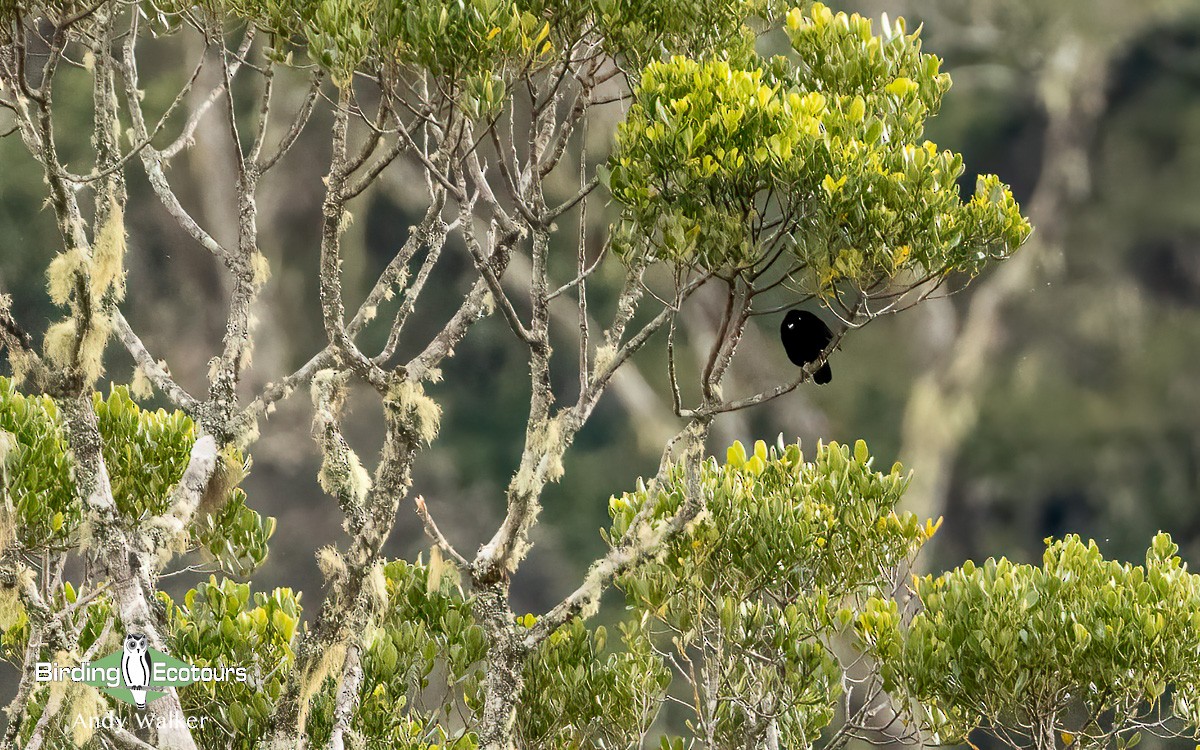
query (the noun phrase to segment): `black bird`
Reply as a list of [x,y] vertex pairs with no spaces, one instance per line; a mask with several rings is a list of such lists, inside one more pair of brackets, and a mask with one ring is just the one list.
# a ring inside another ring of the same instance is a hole
[[[792,309],[788,311],[781,325],[780,334],[781,340],[790,361],[794,364],[802,367],[818,359],[833,337],[832,330],[815,314],[808,311]],[[832,374],[829,363],[825,362],[814,374],[813,378],[817,384],[825,384],[831,382]]]

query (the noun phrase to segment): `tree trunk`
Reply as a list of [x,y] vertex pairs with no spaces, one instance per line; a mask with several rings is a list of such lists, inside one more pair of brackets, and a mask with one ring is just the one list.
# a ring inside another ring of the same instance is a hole
[[489,638],[484,711],[478,735],[478,745],[481,750],[511,750],[515,749],[517,706],[523,682],[523,666],[527,654],[515,629],[514,616],[508,605],[508,584],[505,580],[479,586],[476,612]]

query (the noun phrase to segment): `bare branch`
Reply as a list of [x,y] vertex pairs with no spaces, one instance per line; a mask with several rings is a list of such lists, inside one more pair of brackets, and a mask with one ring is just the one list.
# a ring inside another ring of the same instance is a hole
[[470,567],[470,562],[458,552],[442,533],[434,521],[422,496],[417,496],[414,500],[414,507],[424,526],[426,533],[435,544],[445,553],[459,564],[464,570]]
[[281,140],[273,154],[265,159],[257,161],[257,168],[260,173],[266,173],[289,151],[298,139],[311,117],[324,75],[323,71],[319,67],[314,69],[310,85],[302,104],[287,131]]
[[112,317],[115,332],[131,355],[142,372],[171,402],[194,418],[199,415],[199,402],[173,380],[169,374],[153,357],[119,310],[115,310]]

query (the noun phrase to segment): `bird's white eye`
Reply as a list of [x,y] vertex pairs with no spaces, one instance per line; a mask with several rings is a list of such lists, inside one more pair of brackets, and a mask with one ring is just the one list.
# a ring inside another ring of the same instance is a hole
[[794,327],[794,324],[787,324],[787,328],[791,329],[792,328]]

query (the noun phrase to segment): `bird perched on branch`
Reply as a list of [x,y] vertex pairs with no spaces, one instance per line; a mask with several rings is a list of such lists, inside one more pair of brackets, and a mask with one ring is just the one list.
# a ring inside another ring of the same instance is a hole
[[[802,367],[818,359],[833,337],[832,330],[815,314],[808,311],[792,309],[788,311],[781,325],[780,337],[788,357],[793,364]],[[825,384],[831,382],[832,374],[829,363],[825,362],[814,374],[813,379],[818,384]]]

